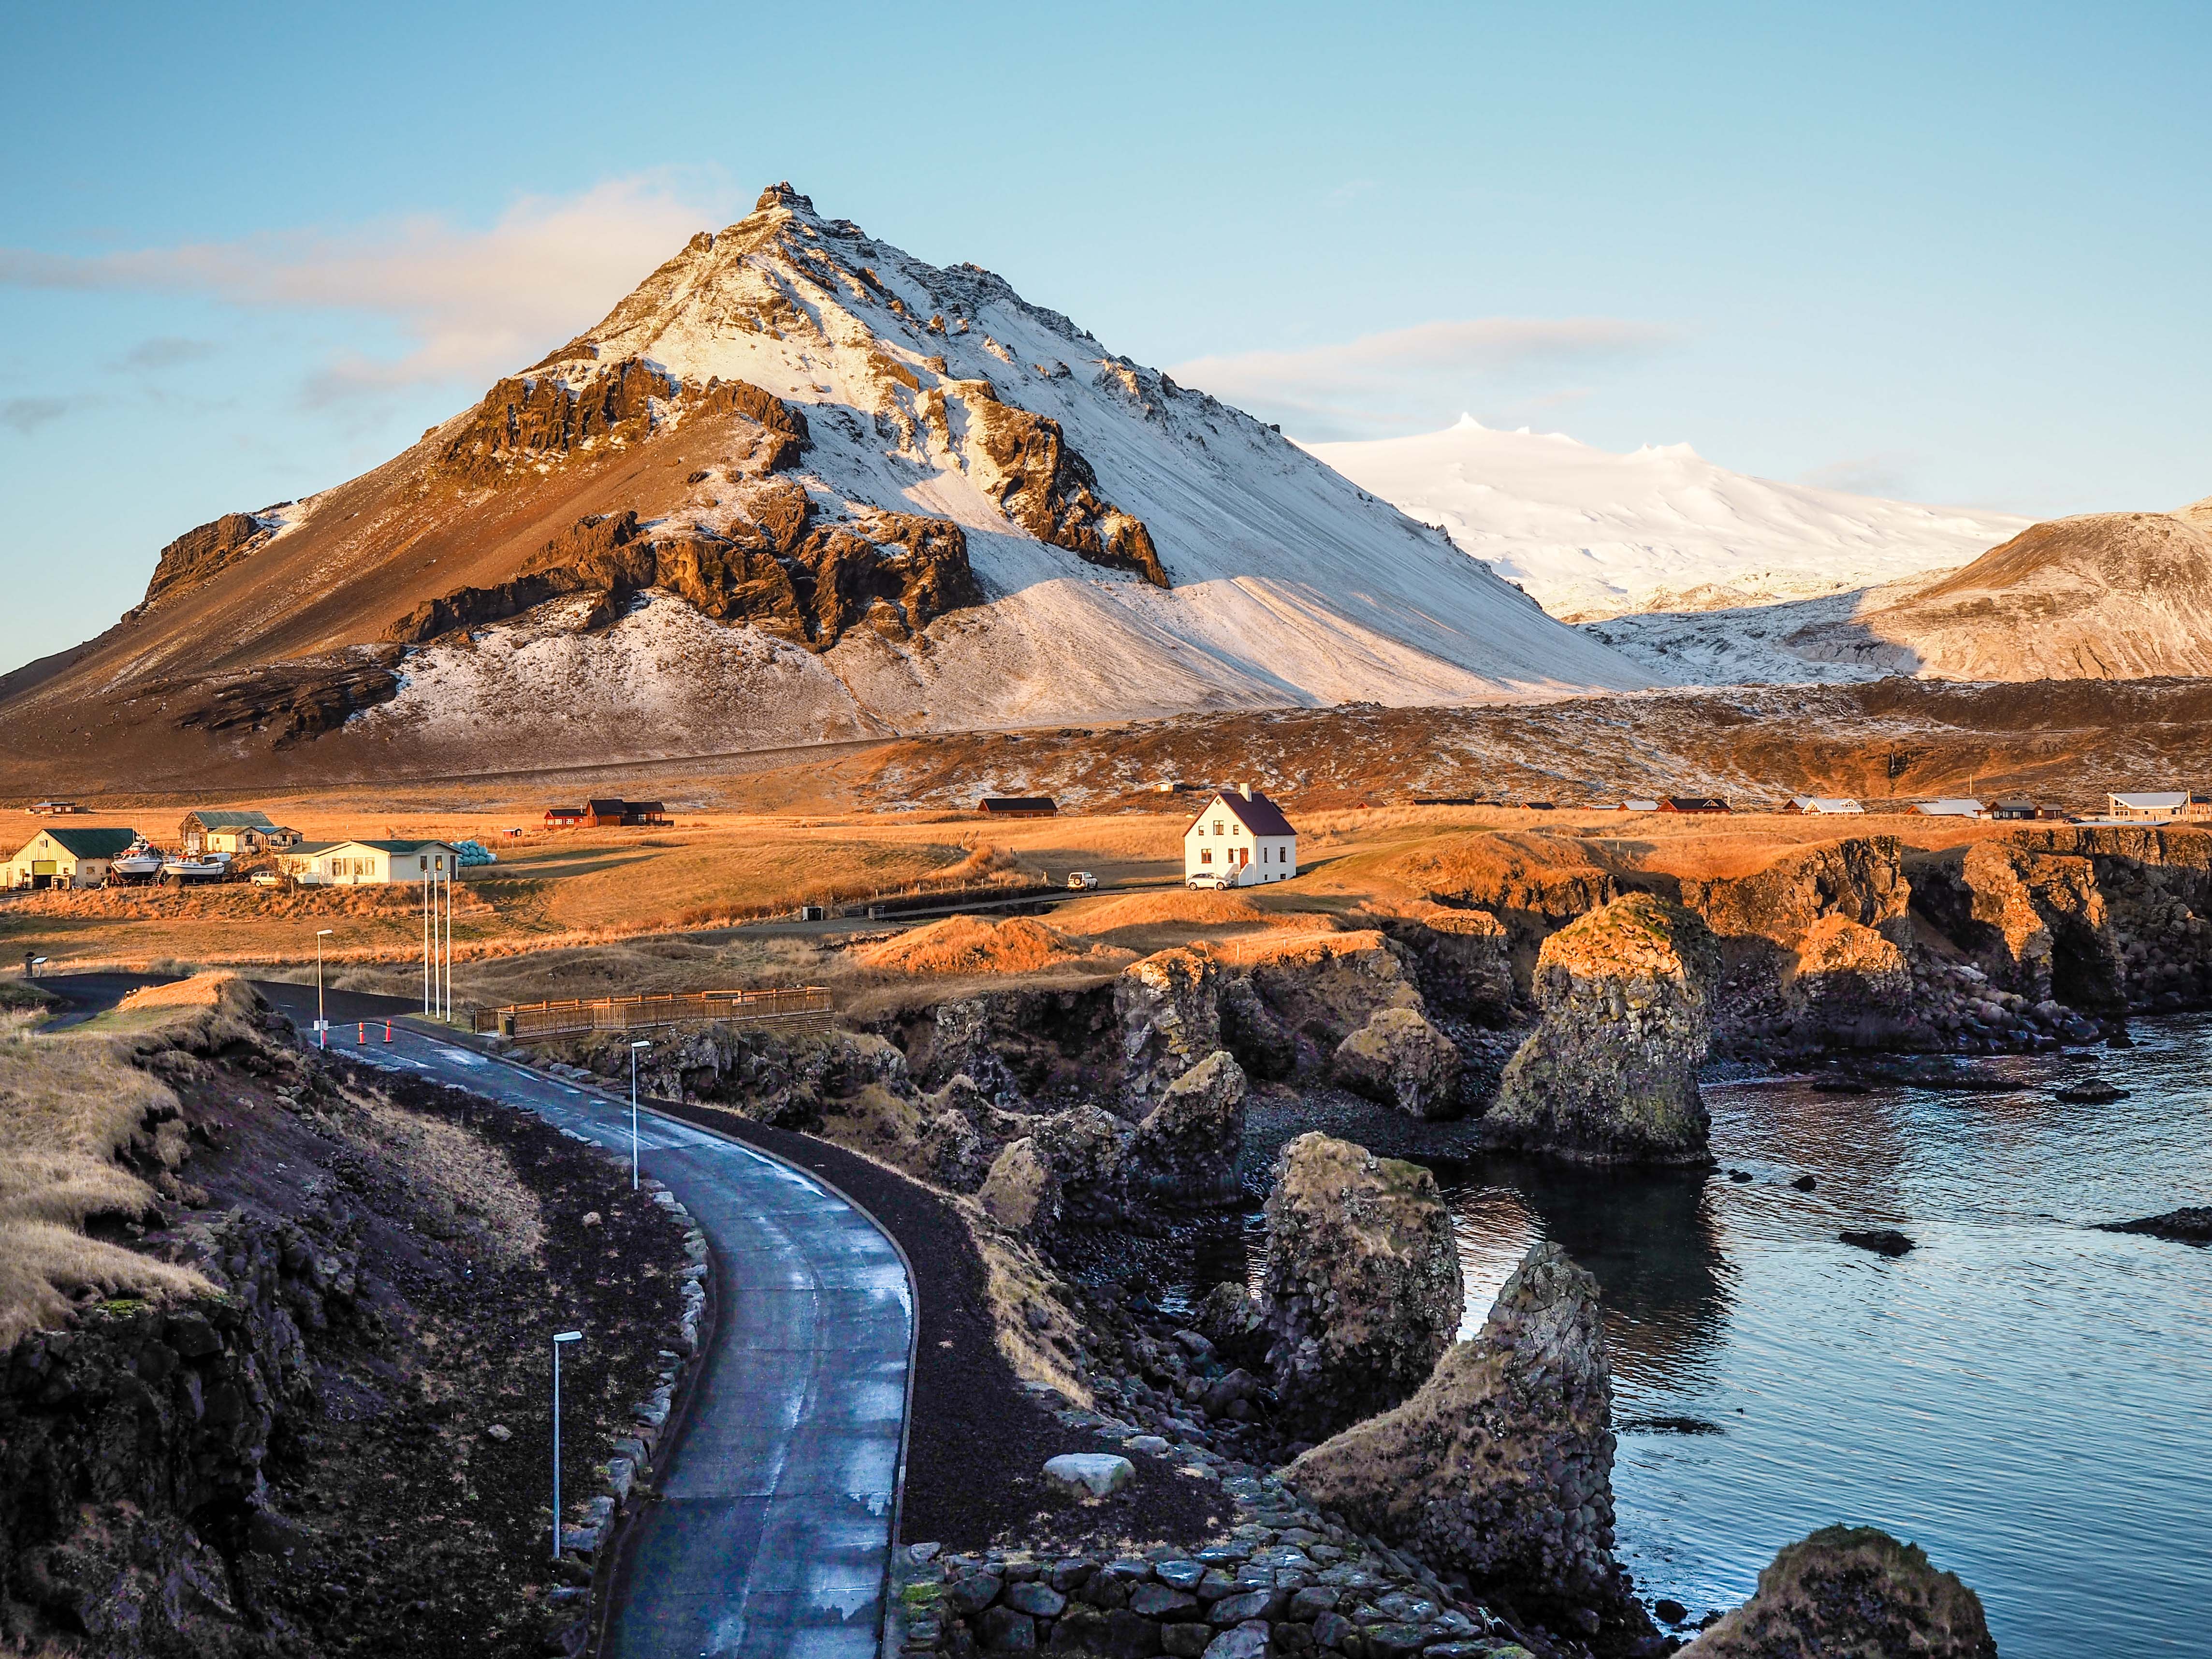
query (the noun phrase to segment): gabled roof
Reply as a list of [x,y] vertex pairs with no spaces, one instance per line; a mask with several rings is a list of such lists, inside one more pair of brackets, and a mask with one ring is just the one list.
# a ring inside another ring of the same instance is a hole
[[593,816],[621,816],[625,811],[627,804],[618,798],[595,798],[587,802],[587,811]]
[[313,857],[344,843],[330,842],[304,842],[295,843],[285,852],[289,857]]
[[1725,812],[1729,810],[1728,801],[1724,798],[1703,796],[1694,797],[1676,796],[1663,798],[1662,805],[1677,811],[1705,811]]
[[451,844],[436,840],[407,841],[350,839],[338,842],[301,842],[287,850],[289,857],[313,857],[349,847],[356,847],[380,851],[395,856],[417,853],[433,848],[452,850]]
[[1864,811],[1862,805],[1856,798],[1840,797],[1813,797],[1807,794],[1792,797],[1791,805],[1802,812],[1826,813],[1853,813]]
[[2177,808],[2190,804],[2189,792],[2179,791],[2114,793],[2108,798],[2117,805],[2134,810],[2155,810]]
[[272,829],[277,827],[266,814],[257,810],[210,810],[196,811],[187,813],[184,821],[187,823],[197,822],[204,830],[223,829]]
[[1937,799],[1916,803],[1916,810],[1924,816],[1974,816],[1984,810],[1983,803],[1972,798],[1945,798]]
[[1276,804],[1264,795],[1255,793],[1249,799],[1237,792],[1224,789],[1216,793],[1186,826],[1186,832],[1214,809],[1215,803],[1222,804],[1254,836],[1295,836],[1296,832]]
[[38,832],[78,859],[112,859],[123,854],[137,838],[136,831],[131,828],[54,826],[43,828]]

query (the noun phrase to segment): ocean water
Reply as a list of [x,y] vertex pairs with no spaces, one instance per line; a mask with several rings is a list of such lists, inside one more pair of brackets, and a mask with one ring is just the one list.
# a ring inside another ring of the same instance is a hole
[[[1709,1089],[1717,1158],[1749,1175],[1603,1174],[1496,1158],[1443,1172],[1457,1216],[1473,1333],[1520,1255],[1539,1236],[1557,1240],[1601,1280],[1616,1388],[1620,1551],[1644,1592],[1678,1598],[1697,1613],[1741,1601],[1778,1547],[1832,1522],[1872,1524],[1918,1544],[1980,1594],[2006,1659],[2078,1659],[2082,1654],[2212,1654],[2212,1250],[2090,1227],[2212,1200],[2212,1018],[2188,1017],[2139,1023],[2134,1048],[2102,1052],[2093,1066],[2044,1060],[1984,1062],[2021,1087],[1996,1095],[1901,1088],[1846,1096],[1780,1084]],[[1918,1243],[1910,1255],[1890,1260],[1840,1243],[1840,1229],[1894,1226]],[[2092,1072],[2132,1091],[2106,1105],[2063,1104],[2052,1091]]]

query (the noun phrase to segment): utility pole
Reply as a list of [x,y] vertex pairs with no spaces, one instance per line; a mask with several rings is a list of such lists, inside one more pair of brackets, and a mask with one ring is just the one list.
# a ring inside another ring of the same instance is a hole
[[631,1128],[633,1179],[633,1192],[639,1188],[639,1121],[637,1063],[638,1050],[651,1047],[650,1040],[636,1040],[630,1043],[631,1079]]

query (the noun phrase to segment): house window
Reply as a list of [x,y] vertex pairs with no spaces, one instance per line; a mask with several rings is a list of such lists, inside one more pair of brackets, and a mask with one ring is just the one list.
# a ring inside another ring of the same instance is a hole
[[1222,836],[1224,832],[1223,821],[1214,821],[1213,829],[1216,836]]
[[418,868],[422,871],[427,871],[429,867],[428,855],[420,855],[418,859]]
[[1200,860],[1201,864],[1210,865],[1212,861],[1211,850],[1208,848],[1200,850]]

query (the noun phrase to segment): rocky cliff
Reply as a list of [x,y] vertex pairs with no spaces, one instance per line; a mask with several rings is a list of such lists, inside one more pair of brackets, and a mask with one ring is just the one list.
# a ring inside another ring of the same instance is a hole
[[1578,920],[1544,941],[1534,979],[1540,1022],[1506,1067],[1498,1099],[1483,1119],[1484,1132],[1498,1144],[1600,1161],[1696,1161],[1705,1158],[1709,1122],[1697,1083],[1710,1035],[1710,994],[1719,962],[1710,931],[1691,911],[1647,894],[1632,894]]

